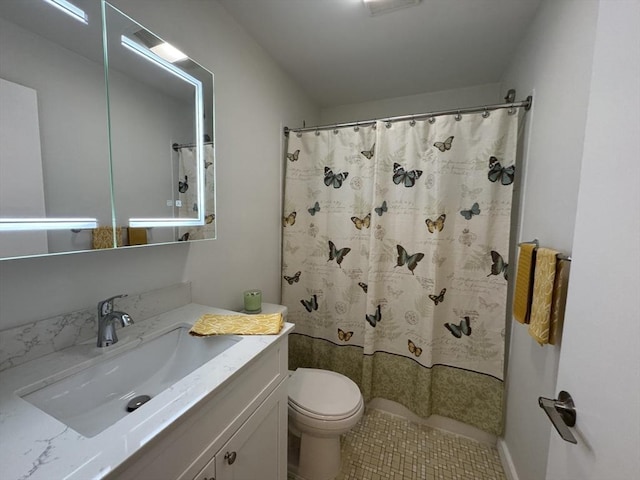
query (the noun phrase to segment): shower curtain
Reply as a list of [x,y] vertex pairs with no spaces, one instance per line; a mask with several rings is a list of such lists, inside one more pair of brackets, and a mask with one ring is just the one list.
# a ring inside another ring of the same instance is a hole
[[421,417],[437,414],[456,419],[494,434],[501,434],[505,319],[509,236],[518,124],[517,111],[498,110],[488,113],[436,117],[424,121],[378,122],[374,125],[290,134],[287,152],[283,228],[283,257],[282,300],[289,310],[288,319],[297,325],[290,346],[290,367],[325,368],[345,374],[358,384],[367,400],[378,397],[399,402]]
[[[178,150],[178,179],[176,187],[177,197],[180,201],[178,212],[178,218],[195,218],[198,213],[196,179],[196,150],[192,147],[183,147]],[[204,145],[205,175],[205,196],[204,201],[206,209],[204,226],[181,227],[178,230],[178,240],[183,241],[215,238],[215,194],[214,190],[215,180],[214,151],[212,144]]]

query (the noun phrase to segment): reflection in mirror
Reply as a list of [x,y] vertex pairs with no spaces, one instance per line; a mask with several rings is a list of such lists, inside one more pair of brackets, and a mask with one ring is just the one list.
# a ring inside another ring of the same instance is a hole
[[212,104],[213,75],[183,53],[107,3],[105,9],[106,40],[112,169],[117,224],[129,227],[128,231],[154,242],[160,242],[215,237],[214,177]]
[[[0,230],[0,257],[13,257],[91,249],[91,228],[97,225],[108,226],[112,224],[105,87],[101,35],[101,15],[99,1],[72,1],[82,11],[83,21],[55,2],[39,0],[4,1],[0,3],[0,155],[0,215],[3,219]],[[23,229],[28,218],[38,222],[28,226],[42,231],[14,231],[18,226],[14,219],[19,219]],[[71,229],[89,228],[76,234]]]
[[[176,75],[123,47],[122,34],[150,51],[160,39],[118,11],[98,0],[0,0],[0,210],[0,258],[8,258],[184,240],[215,238],[215,170],[213,140],[213,75],[189,59],[164,59],[160,63],[174,66],[185,75]],[[182,226],[158,228],[136,228],[135,218],[171,220]],[[102,7],[108,21],[109,66],[105,76]],[[107,104],[105,77],[109,79],[110,100]],[[203,101],[196,101],[199,81]],[[153,58],[165,58],[154,48]],[[111,132],[108,121],[108,104],[111,111]]]

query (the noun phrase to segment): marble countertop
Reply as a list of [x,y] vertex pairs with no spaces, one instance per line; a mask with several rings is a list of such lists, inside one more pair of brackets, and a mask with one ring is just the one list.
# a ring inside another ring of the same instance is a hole
[[[97,349],[94,340],[56,352],[4,371],[0,375],[0,466],[2,479],[57,479],[84,480],[102,478],[136,452],[207,395],[226,384],[244,367],[284,336],[292,332],[294,325],[287,323],[278,336],[247,336],[216,357],[195,370],[156,396],[142,408],[131,413],[92,438],[86,438],[21,398],[18,393],[42,387],[94,364],[107,356],[114,356],[142,342],[159,336],[181,325],[191,325],[204,313],[228,314],[233,312],[196,304],[189,304],[122,329],[118,328],[119,343],[105,349]],[[265,304],[265,312],[279,307]]]

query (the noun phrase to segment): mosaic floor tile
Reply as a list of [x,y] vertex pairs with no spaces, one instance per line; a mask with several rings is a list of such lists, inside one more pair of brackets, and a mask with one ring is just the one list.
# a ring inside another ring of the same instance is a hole
[[[350,432],[342,438],[342,468],[337,480],[506,480],[496,448],[475,441],[426,426],[413,423],[405,419],[376,410],[367,410],[360,423]],[[294,480],[294,476],[289,475],[289,480]]]

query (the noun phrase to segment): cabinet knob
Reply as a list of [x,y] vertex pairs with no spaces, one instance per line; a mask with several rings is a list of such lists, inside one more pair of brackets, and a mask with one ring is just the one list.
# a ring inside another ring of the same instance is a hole
[[237,455],[238,454],[234,451],[232,452],[226,452],[224,458],[224,459],[228,461],[226,462],[230,465],[234,463],[236,459]]

